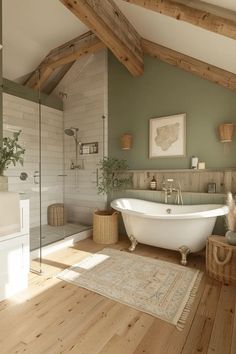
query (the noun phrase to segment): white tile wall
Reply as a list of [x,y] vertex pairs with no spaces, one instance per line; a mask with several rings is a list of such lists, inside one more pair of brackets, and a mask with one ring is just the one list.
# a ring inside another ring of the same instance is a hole
[[65,202],[70,220],[92,225],[92,217],[94,209],[104,208],[106,200],[104,196],[98,195],[96,183],[96,173],[97,165],[103,154],[103,121],[102,116],[105,115],[105,154],[107,151],[107,124],[108,102],[108,87],[107,64],[107,51],[105,50],[90,56],[85,57],[75,63],[71,69],[63,79],[55,91],[55,93],[63,92],[67,94],[67,98],[64,98],[64,124],[65,128],[75,127],[79,128],[79,139],[82,143],[91,142],[99,142],[99,153],[92,155],[79,155],[79,162],[85,169],[75,170],[70,169],[71,162],[75,160],[75,145],[73,137],[64,136],[65,148],[65,179]]
[[[19,165],[15,167],[10,167],[6,173],[9,177],[9,191],[26,192],[30,198],[30,226],[33,227],[39,225],[39,185],[34,183],[34,172],[39,170],[39,108],[38,104],[7,94],[3,94],[3,118],[4,136],[12,135],[12,132],[22,130],[20,140],[20,144],[24,146],[26,150],[23,167]],[[63,174],[63,112],[44,106],[42,106],[42,203],[42,223],[47,224],[47,208],[50,204],[63,201],[63,179],[57,175]],[[20,181],[19,176],[22,171],[26,172],[29,176],[27,181]]]

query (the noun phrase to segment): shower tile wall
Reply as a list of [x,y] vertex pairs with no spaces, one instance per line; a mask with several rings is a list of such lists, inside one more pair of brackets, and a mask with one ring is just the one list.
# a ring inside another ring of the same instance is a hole
[[[10,167],[6,174],[9,176],[9,191],[26,192],[30,198],[30,227],[39,226],[39,185],[37,184],[38,178],[33,178],[35,171],[39,171],[39,109],[38,104],[7,94],[3,94],[3,112],[4,136],[10,136],[15,131],[22,130],[20,142],[26,149],[24,166]],[[63,172],[63,112],[44,106],[42,106],[42,224],[47,224],[47,208],[50,204],[63,201],[63,177],[59,177]],[[28,176],[27,181],[20,181],[19,176],[22,171],[27,172]]]
[[[65,135],[65,175],[65,203],[67,208],[69,220],[75,222],[79,222],[83,224],[92,224],[92,217],[94,209],[104,208],[105,202],[105,197],[97,194],[96,175],[97,164],[102,157],[103,143],[103,131],[102,116],[107,116],[107,51],[103,50],[93,55],[85,57],[76,62],[61,82],[55,91],[55,94],[64,93],[64,128],[70,128],[71,126],[79,128],[79,139],[82,143],[91,142],[99,142],[99,153],[90,155],[79,155],[79,163],[82,168],[77,170],[71,170],[70,167],[75,158],[75,145],[74,138]],[[107,120],[105,123],[105,153],[107,150]]]

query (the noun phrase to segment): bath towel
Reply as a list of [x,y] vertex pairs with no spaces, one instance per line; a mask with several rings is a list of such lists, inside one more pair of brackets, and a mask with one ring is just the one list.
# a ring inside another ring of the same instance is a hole
[[19,195],[18,193],[8,192],[0,192],[0,237],[6,235],[15,233],[20,231],[20,200]]

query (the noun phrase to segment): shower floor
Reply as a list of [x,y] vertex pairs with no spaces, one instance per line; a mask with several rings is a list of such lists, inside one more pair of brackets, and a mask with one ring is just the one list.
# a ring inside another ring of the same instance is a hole
[[[43,225],[42,228],[42,246],[45,246],[73,235],[81,232],[87,230],[91,229],[91,226],[73,223],[68,223],[63,226],[57,226]],[[39,248],[40,240],[40,228],[38,225],[37,227],[31,228],[30,231],[30,249],[31,251]]]

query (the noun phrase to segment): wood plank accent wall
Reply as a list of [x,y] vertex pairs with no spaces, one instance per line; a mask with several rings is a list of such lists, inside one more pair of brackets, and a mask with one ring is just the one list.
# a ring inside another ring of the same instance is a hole
[[236,39],[236,20],[231,19],[220,16],[203,9],[195,8],[192,6],[185,5],[189,3],[187,1],[181,1],[181,3],[177,1],[167,0],[123,0],[125,1],[162,14],[177,19],[175,20],[184,21],[212,32],[234,39]]
[[154,175],[157,182],[157,190],[161,190],[163,181],[169,178],[174,178],[174,184],[178,187],[178,181],[180,182],[181,188],[183,192],[207,193],[207,187],[208,183],[216,183],[216,193],[225,193],[229,191],[236,193],[236,170],[213,171],[207,170],[198,170],[194,171],[190,170],[182,171],[175,170],[167,171],[157,171],[159,170],[151,171],[146,170],[142,171],[129,171],[132,175],[133,181],[133,189],[150,189],[149,186],[150,181]]
[[137,76],[141,75],[143,72],[143,51],[141,45],[141,39],[138,33],[113,0],[60,0],[63,4],[81,20],[85,25],[89,27],[114,54],[120,62],[122,62],[132,75]]
[[171,65],[178,67],[187,71],[204,79],[211,81],[234,91],[236,91],[236,74],[227,71],[206,63],[199,60],[160,45],[142,38],[142,44],[144,52],[149,55],[165,62]]

